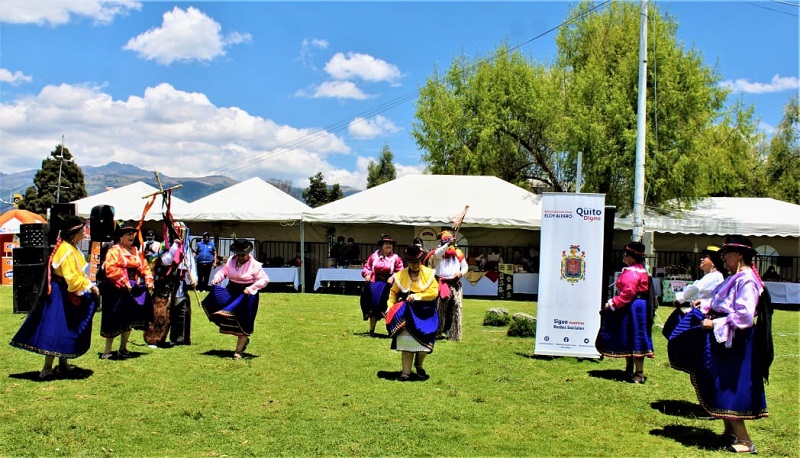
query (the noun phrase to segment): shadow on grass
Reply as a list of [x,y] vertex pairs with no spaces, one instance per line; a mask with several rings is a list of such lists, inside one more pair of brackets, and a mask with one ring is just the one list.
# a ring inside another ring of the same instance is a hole
[[[401,371],[378,371],[376,375],[378,378],[387,380],[398,381],[400,380]],[[428,380],[429,378],[428,376],[422,377],[412,372],[410,378],[405,382],[422,382]]]
[[663,437],[671,439],[688,447],[693,447],[704,450],[718,450],[723,448],[729,444],[728,439],[725,435],[719,435],[707,428],[700,428],[682,425],[667,425],[662,429],[654,429],[650,431],[650,435]]
[[[210,356],[227,359],[232,359],[234,352],[231,350],[209,350],[201,354],[205,356]],[[260,357],[257,355],[255,355],[248,352],[242,352],[242,359],[254,359]]]
[[588,371],[589,377],[598,378],[615,381],[623,382],[627,381],[627,376],[625,370],[613,369],[606,369],[604,370],[592,370]]
[[[127,355],[123,356],[119,355],[119,353],[115,351],[116,352],[112,352],[111,357],[105,360],[120,361],[130,359],[136,359],[146,354],[142,352],[128,351]],[[102,359],[103,352],[97,353],[99,359]]]
[[57,380],[81,380],[86,379],[93,375],[93,370],[82,368],[75,366],[70,366],[68,370],[63,372],[58,371],[43,379],[39,377],[40,371],[34,371],[15,374],[9,374],[9,378],[12,378],[37,382],[49,382]]
[[693,419],[711,419],[708,413],[699,404],[684,400],[660,400],[650,403],[652,408],[666,415],[676,416]]
[[383,334],[377,333],[377,332],[372,335],[367,331],[368,332],[354,332],[353,335],[356,336],[363,337],[367,337],[381,339],[387,339],[391,337],[387,334]]

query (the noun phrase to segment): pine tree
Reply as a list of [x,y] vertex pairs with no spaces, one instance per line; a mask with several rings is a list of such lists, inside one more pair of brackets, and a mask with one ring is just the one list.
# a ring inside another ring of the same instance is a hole
[[33,180],[33,185],[27,188],[24,199],[19,203],[19,208],[43,215],[47,215],[47,210],[55,203],[69,203],[87,196],[83,172],[81,168],[74,161],[69,149],[57,145],[48,158],[44,159],[40,170],[35,173]]

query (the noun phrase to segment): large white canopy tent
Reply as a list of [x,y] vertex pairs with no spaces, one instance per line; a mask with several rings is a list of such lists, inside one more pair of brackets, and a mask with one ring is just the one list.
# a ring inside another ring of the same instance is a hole
[[[115,220],[140,220],[145,206],[148,200],[143,197],[159,192],[159,190],[141,181],[83,198],[75,201],[77,215],[86,218],[90,216],[92,208],[99,205],[109,205],[114,207]],[[156,201],[145,216],[146,221],[162,220],[162,204],[161,197],[157,197]],[[171,198],[171,210],[173,214],[180,212],[190,204],[176,197]]]

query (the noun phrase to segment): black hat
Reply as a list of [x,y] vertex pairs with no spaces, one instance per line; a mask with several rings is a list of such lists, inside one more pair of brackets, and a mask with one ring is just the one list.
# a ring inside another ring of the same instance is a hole
[[382,235],[380,239],[377,242],[378,245],[382,245],[385,243],[390,243],[395,246],[396,242],[391,236],[387,235]]
[[425,253],[419,246],[415,245],[407,246],[404,252],[404,260],[408,262],[421,262],[425,255]]
[[151,229],[150,229],[146,231],[146,236],[155,236],[155,232]]
[[75,215],[67,215],[63,222],[63,227],[60,232],[62,239],[69,237],[77,233],[84,228],[85,224],[85,220]]
[[210,233],[206,231],[205,233],[204,231],[202,235],[205,236],[210,236]]
[[643,243],[634,241],[627,244],[624,249],[625,253],[630,256],[637,260],[643,260],[645,256],[645,247]]
[[117,227],[114,232],[115,236],[119,237],[130,232],[138,232],[138,226],[135,221],[131,221],[124,222],[118,223]]
[[248,240],[244,239],[236,239],[230,246],[230,250],[235,253],[249,253],[253,248],[253,243]]
[[718,271],[725,271],[724,267],[724,263],[722,261],[720,253],[721,253],[721,248],[717,245],[709,245],[704,249],[700,251],[701,258],[708,257]]
[[752,243],[749,238],[741,235],[730,235],[726,238],[725,242],[720,251],[721,256],[728,252],[738,252],[744,255],[754,256],[758,253],[753,248]]

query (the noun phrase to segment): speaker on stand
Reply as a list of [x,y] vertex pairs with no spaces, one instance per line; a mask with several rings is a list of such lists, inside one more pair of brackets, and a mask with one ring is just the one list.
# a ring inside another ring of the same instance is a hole
[[46,246],[27,246],[13,249],[13,313],[27,313],[42,304],[47,293],[46,267],[50,254],[50,248]]
[[114,207],[107,205],[99,205],[91,208],[89,224],[90,232],[89,267],[89,275],[90,281],[95,282],[102,280],[102,274],[100,267],[104,260],[107,249],[113,244],[113,236],[116,225],[114,218]]

